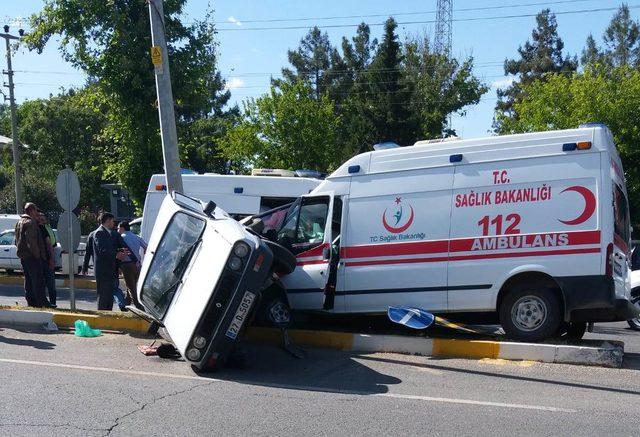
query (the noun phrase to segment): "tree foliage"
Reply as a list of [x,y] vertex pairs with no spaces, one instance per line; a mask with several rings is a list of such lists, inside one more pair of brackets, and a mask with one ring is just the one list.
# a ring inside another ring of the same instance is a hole
[[327,35],[316,28],[311,29],[298,48],[289,52],[290,68],[283,69],[283,79],[273,80],[275,87],[303,82],[313,91],[311,97],[317,100],[326,97],[333,103],[334,116],[341,121],[335,124],[338,130],[334,135],[340,138],[340,157],[370,150],[373,144],[390,141],[405,145],[413,144],[416,140],[454,134],[447,123],[449,114],[463,112],[465,106],[477,103],[487,89],[472,73],[473,60],[469,58],[461,61],[433,53],[427,38],[409,37],[404,41],[400,41],[395,20],[391,17],[386,22],[381,40],[371,38],[369,26],[362,22],[352,38],[343,37],[340,48],[331,45]]
[[[158,115],[155,108],[156,94],[153,70],[149,51],[151,44],[147,2],[127,0],[47,0],[41,12],[31,16],[32,31],[25,39],[31,49],[42,50],[52,36],[61,36],[60,49],[65,59],[88,75],[93,94],[86,102],[105,114],[106,124],[101,133],[102,140],[110,145],[105,155],[104,177],[123,183],[127,187],[138,204],[143,200],[150,174],[162,171]],[[177,120],[183,133],[195,120],[212,115],[221,115],[229,97],[217,67],[215,31],[208,17],[189,25],[182,22],[185,0],[164,0],[165,24]],[[198,135],[191,135],[191,142]]]
[[521,101],[515,103],[515,109],[520,116],[516,119],[507,119],[502,126],[504,133],[530,132],[554,129],[565,129],[574,128],[582,123],[596,121],[606,123],[613,133],[623,164],[627,180],[627,187],[630,193],[631,217],[638,217],[640,213],[640,142],[640,118],[637,111],[640,106],[640,71],[629,67],[618,67],[610,69],[600,65],[592,68],[587,68],[584,73],[569,75],[556,74],[547,76],[545,80],[532,82],[524,87],[526,95]]
[[499,98],[496,108],[496,130],[501,131],[501,125],[505,118],[517,118],[518,114],[513,105],[523,97],[523,87],[537,80],[543,80],[548,73],[570,73],[577,70],[577,59],[564,54],[564,43],[558,34],[555,15],[548,8],[538,13],[536,17],[536,26],[532,32],[531,39],[518,49],[519,59],[505,59],[504,69],[505,75],[516,75],[516,80],[505,89],[499,89],[497,93]]
[[299,81],[292,84],[285,82],[278,88],[272,86],[270,93],[246,104],[244,121],[228,131],[221,146],[226,156],[243,166],[268,167],[291,169],[314,169],[331,170],[345,158],[339,146],[337,134],[340,120],[334,116],[333,104],[326,95],[315,99],[315,91],[309,84]]
[[591,34],[588,36],[585,49],[584,48],[581,60],[583,65],[599,63],[604,64],[610,67],[627,66],[640,67],[640,24],[631,18],[629,8],[626,4],[622,4],[611,20],[603,35],[603,47],[599,48],[595,40]]

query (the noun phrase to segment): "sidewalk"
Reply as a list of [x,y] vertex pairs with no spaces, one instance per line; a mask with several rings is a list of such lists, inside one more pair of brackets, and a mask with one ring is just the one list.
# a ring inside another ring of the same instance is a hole
[[[95,278],[91,276],[75,276],[74,281],[74,287],[78,289],[89,289],[96,290],[96,285]],[[18,274],[0,274],[0,285],[23,285],[24,279],[22,275]],[[56,274],[56,287],[66,288],[70,287],[70,281],[68,275],[64,275]]]

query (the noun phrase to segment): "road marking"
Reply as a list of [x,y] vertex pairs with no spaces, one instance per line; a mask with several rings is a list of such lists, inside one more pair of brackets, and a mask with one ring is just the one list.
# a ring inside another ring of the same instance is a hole
[[246,384],[291,390],[298,390],[318,392],[327,392],[348,395],[357,395],[419,401],[495,407],[501,408],[533,410],[557,413],[577,413],[577,410],[547,406],[523,404],[506,403],[465,399],[435,397],[394,393],[374,393],[359,391],[342,390],[316,386],[304,386],[261,382],[257,381],[230,381],[193,375],[184,375],[165,373],[130,370],[102,367],[88,366],[47,362],[24,360],[8,359],[0,358],[0,363],[20,364],[47,367],[94,371],[128,375],[132,375],[191,380],[230,383],[244,385]]
[[0,358],[0,362],[16,364],[35,365],[35,366],[63,368],[80,370],[84,370],[104,372],[121,374],[145,376],[161,377],[178,379],[195,380],[199,380],[206,379],[210,381],[219,382],[224,381],[217,379],[200,377],[196,375],[184,375],[164,373],[129,370],[112,368],[88,366],[58,363],[34,361],[25,360],[3,359]]

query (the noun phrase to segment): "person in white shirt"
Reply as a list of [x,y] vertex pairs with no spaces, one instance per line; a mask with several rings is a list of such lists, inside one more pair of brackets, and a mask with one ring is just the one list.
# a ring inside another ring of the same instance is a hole
[[135,256],[125,258],[119,265],[120,270],[124,278],[128,291],[127,300],[132,301],[137,308],[143,309],[137,297],[137,291],[136,286],[139,276],[141,264],[140,261],[147,247],[147,243],[140,237],[130,231],[130,224],[126,221],[121,221],[118,225],[118,231],[130,252]]

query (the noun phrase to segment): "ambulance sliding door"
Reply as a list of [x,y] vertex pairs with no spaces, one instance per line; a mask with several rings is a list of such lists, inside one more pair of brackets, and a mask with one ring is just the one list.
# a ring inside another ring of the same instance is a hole
[[453,167],[446,167],[365,175],[352,178],[348,205],[347,224],[341,254],[340,265],[344,270],[345,285],[339,292],[344,293],[347,312],[385,312],[390,305],[414,306],[433,311],[445,310],[447,306],[447,264],[451,191],[453,180]]
[[575,155],[570,159],[562,157],[540,157],[456,166],[452,204],[450,258],[448,274],[449,295],[448,300],[450,311],[486,311],[495,310],[497,294],[504,281],[513,274],[526,271],[540,271],[555,276],[570,276],[581,275],[600,269],[600,233],[598,229],[598,190],[596,176],[600,170],[600,155],[593,153]]

